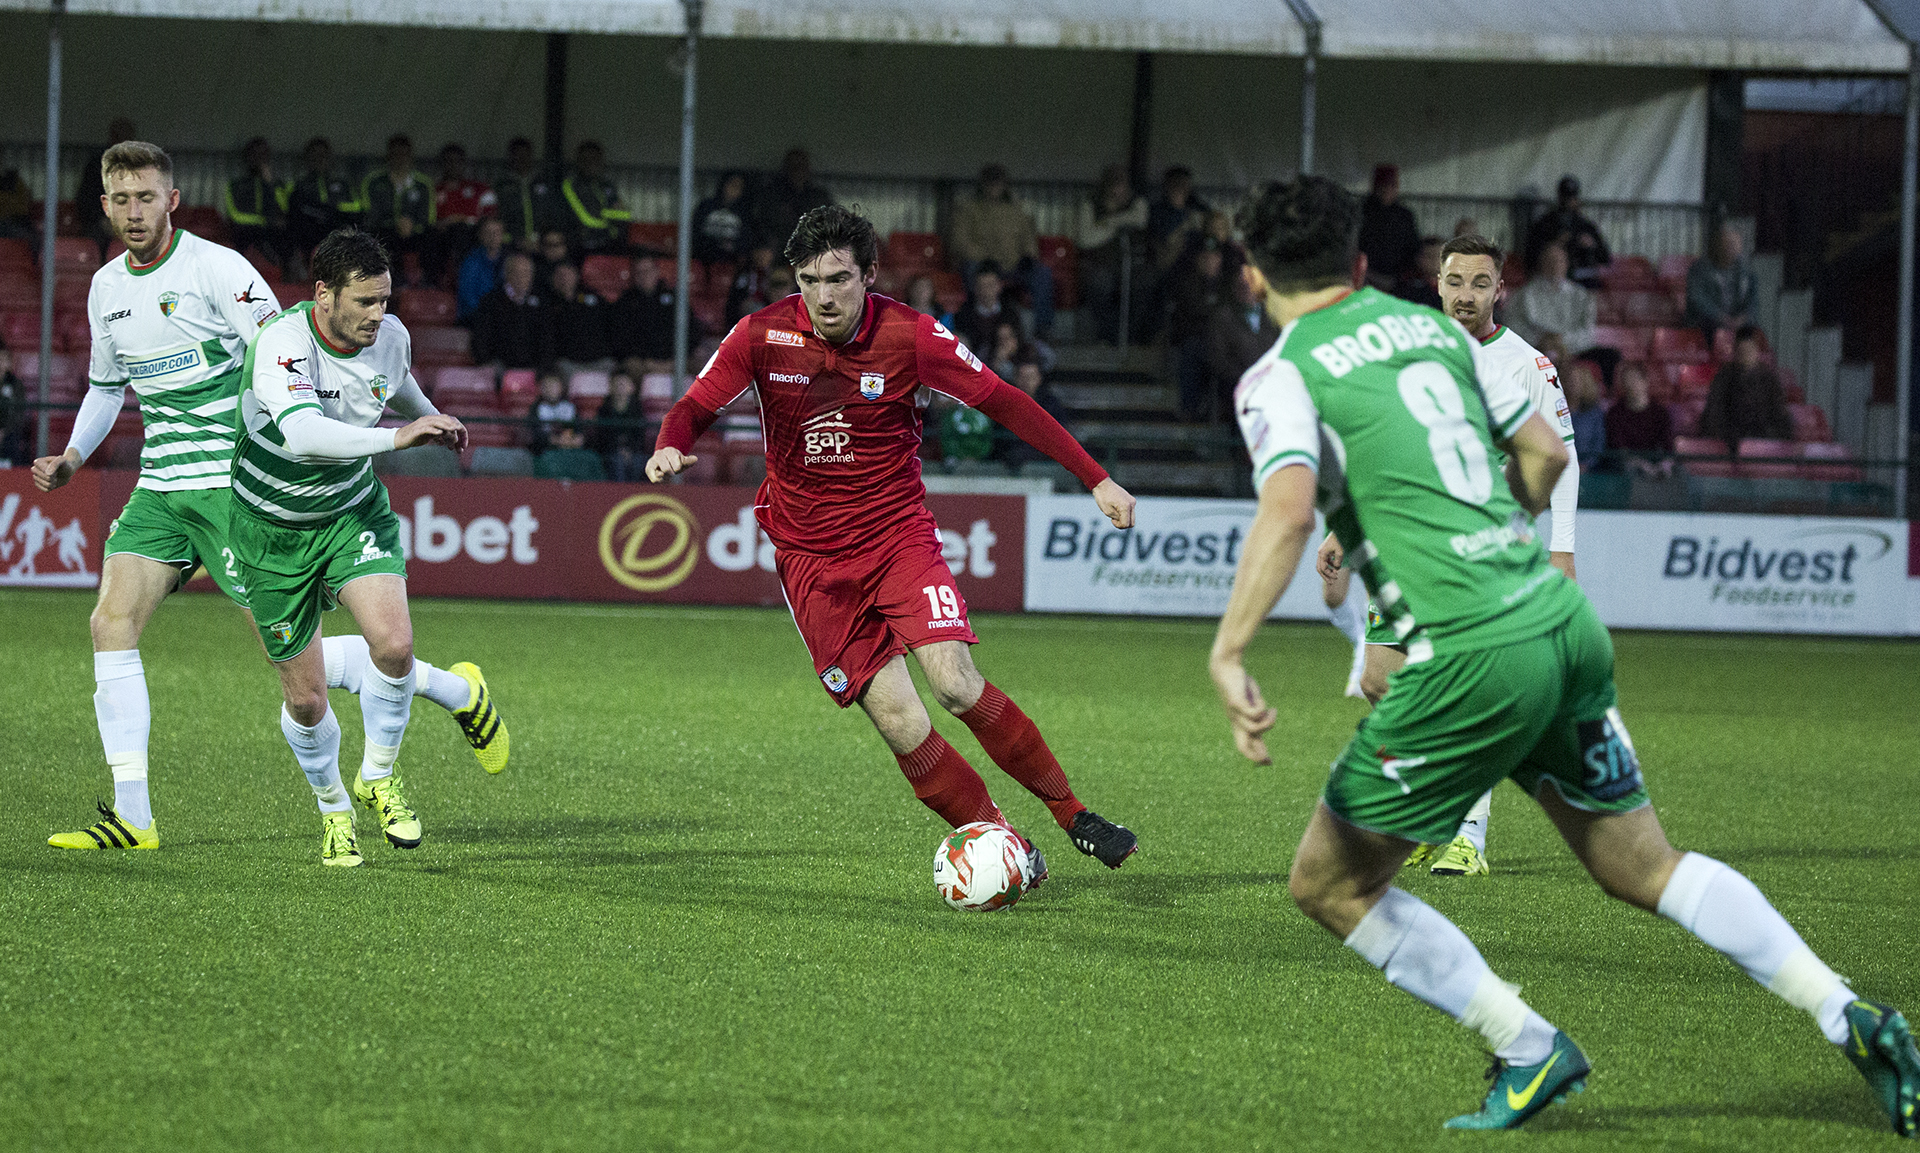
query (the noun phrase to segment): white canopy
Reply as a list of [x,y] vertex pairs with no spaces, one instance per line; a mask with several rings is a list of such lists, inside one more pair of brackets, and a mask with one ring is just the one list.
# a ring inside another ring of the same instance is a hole
[[[1323,54],[1331,58],[1581,63],[1629,66],[1860,73],[1905,71],[1906,50],[1862,0],[1316,0],[1324,28]],[[1282,0],[708,0],[704,33],[714,37],[1062,48],[1297,56],[1304,52],[1303,34]],[[70,0],[70,13],[480,29],[671,35],[684,31],[679,0]],[[45,0],[0,0],[0,9],[46,10]]]

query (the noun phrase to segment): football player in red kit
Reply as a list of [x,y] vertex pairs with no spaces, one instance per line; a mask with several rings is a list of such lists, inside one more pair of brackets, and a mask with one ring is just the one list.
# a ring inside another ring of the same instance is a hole
[[[858,702],[889,746],[919,799],[954,826],[982,820],[1006,824],[978,774],[933,728],[904,661],[912,651],[940,704],[967,725],[996,764],[1042,800],[1079,850],[1116,869],[1138,846],[1134,834],[1082,805],[1033,721],[974,668],[966,606],[944,561],[936,522],[925,506],[919,459],[924,408],[920,388],[937,390],[984,413],[1072,471],[1116,527],[1131,528],[1135,501],[1025,392],[1000,380],[944,326],[903,304],[869,292],[875,278],[877,241],[869,220],[831,204],[802,215],[785,250],[801,291],[739,320],[692,386],[666,415],[646,474],[656,482],[685,468],[694,443],[728,403],[750,388],[759,396],[768,472],[756,501],[757,520],[775,546],[776,565],[790,609],[824,686],[841,708]],[[1035,850],[1036,881],[1046,872]]]

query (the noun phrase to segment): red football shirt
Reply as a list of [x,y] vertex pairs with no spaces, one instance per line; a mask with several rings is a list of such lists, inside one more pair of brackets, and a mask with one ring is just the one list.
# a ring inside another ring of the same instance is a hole
[[436,218],[443,219],[451,216],[482,218],[496,215],[498,207],[497,196],[485,182],[469,179],[457,182],[442,180],[436,187]]
[[[758,394],[768,466],[756,505],[759,522],[778,548],[828,555],[856,547],[925,508],[919,454],[925,404],[923,386],[994,415],[1007,407],[1006,393],[1029,406],[1049,427],[1034,430],[1023,405],[1008,426],[1052,452],[1091,488],[1107,475],[1020,390],[1007,386],[950,332],[932,318],[887,297],[870,293],[860,327],[848,341],[834,346],[815,334],[801,296],[792,295],[740,320],[682,399],[712,414],[752,387]],[[664,427],[659,443],[675,440]]]

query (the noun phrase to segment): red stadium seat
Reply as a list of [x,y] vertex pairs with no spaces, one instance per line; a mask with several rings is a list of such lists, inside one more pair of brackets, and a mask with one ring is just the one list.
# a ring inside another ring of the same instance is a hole
[[230,232],[228,224],[212,205],[184,206],[172,214],[172,222],[176,227],[183,228],[201,237],[223,245],[229,244]]
[[605,299],[610,301],[618,298],[631,282],[631,263],[626,258],[605,254],[594,254],[586,257],[582,263],[581,276],[587,287]]
[[577,401],[583,398],[603,398],[610,392],[610,373],[599,371],[585,370],[574,373],[569,379],[567,392],[569,396]]
[[663,254],[676,254],[678,250],[678,224],[671,222],[636,222],[631,222],[628,228],[628,244],[635,248],[644,249]]
[[1617,258],[1601,272],[1601,278],[1608,288],[1615,291],[1657,288],[1659,283],[1657,272],[1652,262],[1642,256],[1626,256]]
[[471,365],[471,336],[467,329],[454,326],[420,326],[412,329],[411,333],[415,364],[423,365]]
[[60,313],[56,315],[56,328],[58,344],[65,352],[83,355],[89,352],[91,344],[91,327],[87,314],[83,311]]
[[63,311],[85,311],[91,288],[91,275],[69,275],[63,272],[57,276],[54,287],[54,299],[56,310]]
[[889,235],[881,261],[897,275],[910,278],[913,273],[922,271],[945,270],[948,266],[944,244],[937,233],[896,231]]
[[1793,424],[1795,440],[1803,442],[1826,442],[1832,440],[1831,428],[1824,410],[1816,404],[1797,402],[1786,405]]
[[1689,254],[1670,254],[1661,258],[1657,266],[1657,278],[1664,286],[1676,283],[1684,284],[1685,279],[1696,257]]
[[34,251],[25,240],[10,238],[0,238],[0,269],[20,269],[30,275],[36,263]]
[[1810,463],[1802,466],[1802,475],[1811,480],[1846,482],[1859,482],[1864,478],[1861,468],[1852,461],[1852,453],[1846,445],[1832,442],[1811,442],[1799,446],[1803,459],[1812,462],[1818,461],[1823,463]]
[[576,417],[580,420],[593,420],[605,398],[604,396],[585,395],[573,397],[576,410]]
[[127,248],[125,244],[116,238],[110,241],[106,251],[105,263],[110,263],[114,260],[126,254]]
[[725,299],[708,296],[689,299],[689,312],[703,330],[709,333],[723,333],[727,327],[725,321]]
[[[56,236],[80,236],[80,231],[77,214],[71,200],[64,200],[56,203]],[[31,202],[30,219],[36,227],[44,220],[45,202],[40,200]]]
[[431,288],[408,288],[399,293],[395,313],[402,322],[410,328],[434,325],[449,325],[454,323],[457,309],[457,299],[453,293]]
[[1682,317],[1681,310],[1665,292],[1652,290],[1634,290],[1615,294],[1624,324],[1640,326],[1667,326],[1680,324]]
[[1601,325],[1594,329],[1594,341],[1597,346],[1613,348],[1620,352],[1624,360],[1644,360],[1647,355],[1651,337],[1650,330],[1642,328]]
[[267,283],[278,282],[282,277],[282,270],[280,266],[270,261],[256,248],[250,246],[243,255]]
[[506,371],[501,377],[500,396],[502,407],[515,411],[522,411],[538,396],[538,374],[532,369],[515,369]]
[[487,397],[492,401],[495,390],[493,386],[493,373],[485,368],[471,368],[459,365],[448,365],[431,375],[434,380],[434,405],[444,408],[441,401],[450,401],[456,397]]
[[1624,323],[1620,296],[1603,288],[1595,292],[1596,312],[1596,323],[1602,326],[1617,326]]
[[942,309],[951,312],[956,312],[964,306],[969,294],[969,288],[958,273],[942,270],[928,272],[934,284],[934,293],[936,301]]
[[[1727,328],[1717,328],[1714,333],[1710,348],[1713,358],[1717,361],[1725,361],[1733,358],[1734,330]],[[1764,333],[1762,333],[1761,342],[1765,358],[1770,362],[1772,358],[1771,350],[1767,348]]]
[[54,249],[54,263],[57,271],[77,271],[88,275],[100,265],[100,250],[91,239],[80,237],[62,237],[55,238]]
[[[0,337],[10,349],[18,350],[39,349],[41,318],[37,311],[33,312],[9,312],[0,318]],[[56,331],[56,350],[58,344]]]
[[1666,366],[1677,393],[1684,396],[1706,396],[1718,366],[1709,362],[1670,364]]
[[1525,261],[1520,253],[1508,253],[1500,271],[1501,278],[1509,291],[1524,286],[1528,279]]
[[1679,327],[1662,327],[1654,330],[1648,354],[1651,359],[1672,363],[1697,363],[1710,361],[1710,351],[1703,335],[1698,329]]
[[1739,443],[1737,452],[1739,475],[1760,479],[1791,479],[1801,475],[1801,467],[1798,462],[1801,456],[1801,446],[1793,441],[1758,438],[1743,438]]
[[1699,398],[1688,398],[1669,403],[1668,407],[1674,433],[1678,436],[1692,436],[1697,433],[1700,417],[1704,409],[1705,401]]
[[[1728,456],[1728,447],[1726,443],[1717,439],[1691,436],[1675,436],[1675,453],[1682,458],[1724,458]],[[1695,477],[1732,477],[1737,475],[1735,464],[1727,459],[1686,460],[1687,471]]]

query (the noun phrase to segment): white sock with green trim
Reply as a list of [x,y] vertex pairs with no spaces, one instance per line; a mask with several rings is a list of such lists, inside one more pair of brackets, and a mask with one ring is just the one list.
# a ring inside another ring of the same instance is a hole
[[324,813],[350,811],[351,803],[341,779],[339,757],[341,730],[336,716],[330,708],[315,726],[301,726],[282,705],[281,728],[298,764],[312,786],[320,811]]
[[115,813],[137,829],[151,828],[153,822],[148,787],[148,753],[151,722],[149,694],[138,649],[95,652],[96,691],[93,700],[104,753],[114,779]]
[[[367,669],[371,668],[370,649],[365,637],[355,634],[322,637],[328,688],[340,688],[357,695],[362,694]],[[466,707],[471,690],[465,679],[444,671],[416,658],[411,688],[413,695],[425,697],[449,712]]]

